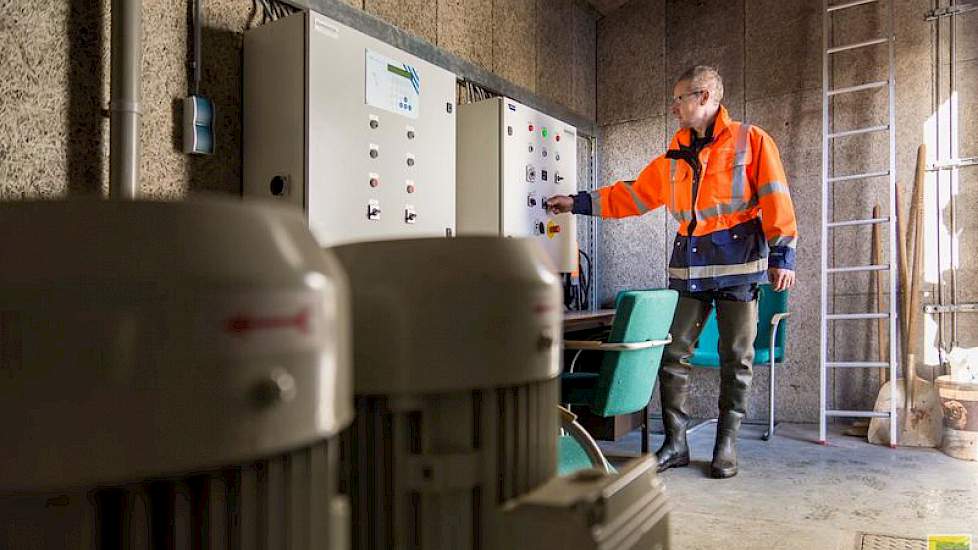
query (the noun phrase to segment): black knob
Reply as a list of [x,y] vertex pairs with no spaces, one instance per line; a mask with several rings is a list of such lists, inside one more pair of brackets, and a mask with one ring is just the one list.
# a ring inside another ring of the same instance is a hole
[[370,150],[369,154],[371,158],[375,158],[374,159],[378,157],[379,153],[377,149],[370,149]]
[[267,407],[293,400],[296,394],[296,383],[292,375],[283,369],[276,368],[264,379],[259,381],[252,386],[251,392],[254,402],[261,407]]
[[277,175],[271,179],[270,184],[270,191],[272,195],[277,196],[282,196],[286,194],[287,188],[287,181],[283,176]]
[[553,347],[554,343],[554,338],[547,334],[542,334],[538,336],[537,345],[538,351],[549,351]]
[[407,138],[410,139],[414,139],[415,137],[415,133],[413,130],[409,130],[407,133]]
[[370,128],[374,129],[378,128],[379,124],[379,121],[377,120],[370,120],[369,124],[370,126]]
[[407,165],[410,166],[414,166],[415,162],[414,158],[409,158],[411,157],[407,158]]

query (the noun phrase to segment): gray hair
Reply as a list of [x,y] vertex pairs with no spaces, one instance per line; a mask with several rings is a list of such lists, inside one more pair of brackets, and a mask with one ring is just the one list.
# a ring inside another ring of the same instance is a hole
[[709,90],[711,99],[717,104],[721,102],[724,90],[722,78],[715,67],[704,65],[696,65],[685,71],[677,81],[689,81],[694,88],[704,88]]

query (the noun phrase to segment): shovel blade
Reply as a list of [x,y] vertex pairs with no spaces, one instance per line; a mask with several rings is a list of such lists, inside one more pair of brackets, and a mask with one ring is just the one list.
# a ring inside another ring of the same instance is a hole
[[[943,434],[943,411],[937,390],[930,382],[916,377],[914,385],[914,401],[910,413],[909,423],[905,413],[906,393],[904,379],[896,380],[896,389],[898,431],[897,442],[900,446],[917,447],[940,447]],[[867,437],[870,443],[890,446],[890,418],[872,418]],[[887,382],[880,391],[874,408],[875,412],[888,412],[890,408],[891,391],[890,387],[892,382]]]

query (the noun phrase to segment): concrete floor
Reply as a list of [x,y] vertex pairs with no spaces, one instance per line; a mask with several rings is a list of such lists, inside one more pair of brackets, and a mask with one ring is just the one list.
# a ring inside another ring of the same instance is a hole
[[[978,462],[959,461],[933,449],[889,448],[868,444],[865,440],[831,433],[828,447],[812,443],[817,437],[817,426],[805,424],[782,424],[770,442],[760,441],[761,426],[745,426],[738,445],[740,475],[728,480],[713,480],[707,476],[716,430],[710,425],[690,435],[693,464],[686,468],[667,470],[663,478],[674,508],[671,517],[674,548],[686,550],[727,549],[858,550],[861,533],[925,539],[928,534],[972,534],[978,550]],[[615,443],[601,444],[609,455],[639,449],[638,430]],[[662,440],[662,435],[652,435],[653,451]],[[620,464],[625,460],[611,459]]]

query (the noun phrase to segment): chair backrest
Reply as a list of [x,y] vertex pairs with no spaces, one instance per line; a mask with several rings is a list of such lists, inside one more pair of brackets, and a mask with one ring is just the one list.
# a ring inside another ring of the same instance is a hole
[[[775,314],[787,312],[789,291],[775,292],[770,284],[763,284],[759,287],[758,304],[758,320],[757,333],[754,343],[754,349],[767,349],[770,345],[770,336],[771,320]],[[696,345],[696,349],[716,353],[719,339],[715,307],[711,312]],[[787,336],[787,319],[780,325],[776,340],[776,348],[783,349]]]
[[[659,347],[623,352],[604,352],[592,409],[597,415],[608,416],[633,413],[645,407],[650,399],[659,369],[664,348]],[[625,291],[618,294],[615,316],[608,339],[609,343],[626,343],[665,339],[669,333],[679,296],[675,290],[651,290]]]
[[[775,292],[770,284],[759,285],[759,299],[758,332],[754,344],[755,349],[767,349],[770,345],[770,338],[771,320],[775,314],[788,312],[789,291]],[[785,319],[780,326],[776,336],[775,347],[783,349],[786,341],[788,319]]]

